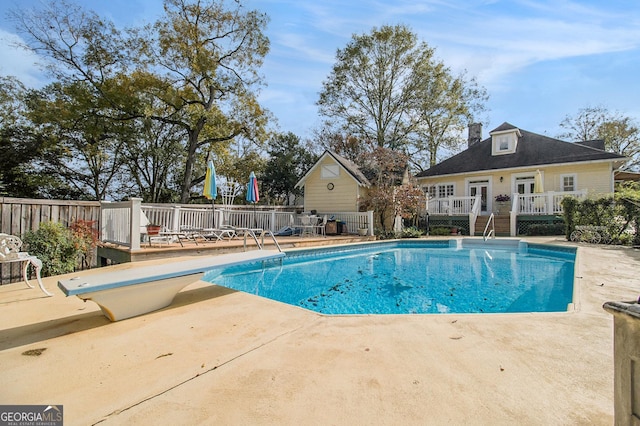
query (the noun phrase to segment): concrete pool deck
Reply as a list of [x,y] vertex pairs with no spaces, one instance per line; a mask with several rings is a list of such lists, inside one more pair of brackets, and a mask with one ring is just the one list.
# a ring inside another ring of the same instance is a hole
[[[55,285],[59,277],[45,278],[45,285],[55,296],[49,298],[21,283],[0,286],[0,404],[40,404],[63,405],[65,425],[108,424],[337,424],[463,424],[522,425],[613,424],[613,318],[601,308],[605,301],[636,300],[640,292],[640,250],[620,247],[599,247],[580,244],[576,271],[577,301],[575,311],[545,314],[478,314],[355,316],[330,317],[255,296],[197,282],[180,292],[171,306],[159,311],[111,324],[96,304],[65,296]],[[557,237],[524,239],[573,246]],[[132,269],[136,264],[123,264],[108,268]]]

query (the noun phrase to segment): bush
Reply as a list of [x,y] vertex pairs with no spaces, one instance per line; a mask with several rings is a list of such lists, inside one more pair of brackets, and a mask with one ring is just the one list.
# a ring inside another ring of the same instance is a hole
[[447,236],[451,234],[451,229],[446,227],[438,227],[434,228],[431,228],[429,233],[433,236]]
[[555,224],[530,224],[528,234],[530,236],[544,236],[561,235],[565,234],[565,223],[557,223]]
[[30,254],[36,256],[43,262],[42,275],[47,276],[56,275],[73,272],[76,266],[78,257],[82,252],[83,242],[68,229],[59,223],[51,222],[42,222],[37,231],[31,231],[27,232],[23,240]]
[[412,226],[413,227],[408,227],[403,230],[401,236],[401,238],[417,238],[425,234],[424,233],[423,231],[417,228]]

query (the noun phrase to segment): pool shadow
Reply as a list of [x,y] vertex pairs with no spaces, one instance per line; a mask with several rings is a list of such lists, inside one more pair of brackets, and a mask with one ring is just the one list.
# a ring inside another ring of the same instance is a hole
[[[0,331],[0,351],[21,346],[32,344],[50,339],[73,334],[112,324],[114,324],[98,310],[90,312],[58,318],[8,329]],[[154,312],[168,311],[188,305],[234,293],[234,290],[214,285],[185,290],[178,293],[170,305]]]

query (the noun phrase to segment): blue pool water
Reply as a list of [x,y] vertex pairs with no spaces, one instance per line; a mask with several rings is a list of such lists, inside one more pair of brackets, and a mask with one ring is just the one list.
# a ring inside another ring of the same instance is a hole
[[514,248],[488,247],[461,248],[456,240],[420,242],[393,242],[288,252],[284,260],[252,263],[210,270],[203,279],[218,285],[276,300],[326,314],[496,313],[566,311],[572,300],[575,256],[575,249],[551,246],[520,244]]

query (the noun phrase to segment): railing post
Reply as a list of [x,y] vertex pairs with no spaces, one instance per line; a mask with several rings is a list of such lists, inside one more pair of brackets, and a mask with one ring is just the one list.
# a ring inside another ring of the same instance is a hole
[[275,232],[276,231],[275,227],[276,221],[276,211],[274,210],[271,211],[271,216],[270,220],[269,229],[271,232]]
[[374,235],[373,220],[373,214],[374,212],[370,210],[371,211],[367,211],[367,216],[368,230],[367,234],[368,236],[372,236]]
[[130,246],[131,250],[140,250],[141,231],[140,233],[141,213],[141,206],[142,198],[130,198]]
[[550,190],[547,194],[546,207],[546,212],[544,212],[548,215],[553,214],[555,214],[555,207],[554,198],[555,192],[551,191]]
[[517,234],[517,218],[519,213],[520,207],[520,200],[519,193],[512,193],[512,208],[510,212],[510,236],[514,238]]
[[178,231],[180,230],[180,224],[181,220],[180,216],[181,212],[181,206],[175,206],[173,207],[172,212],[172,217],[171,230]]

